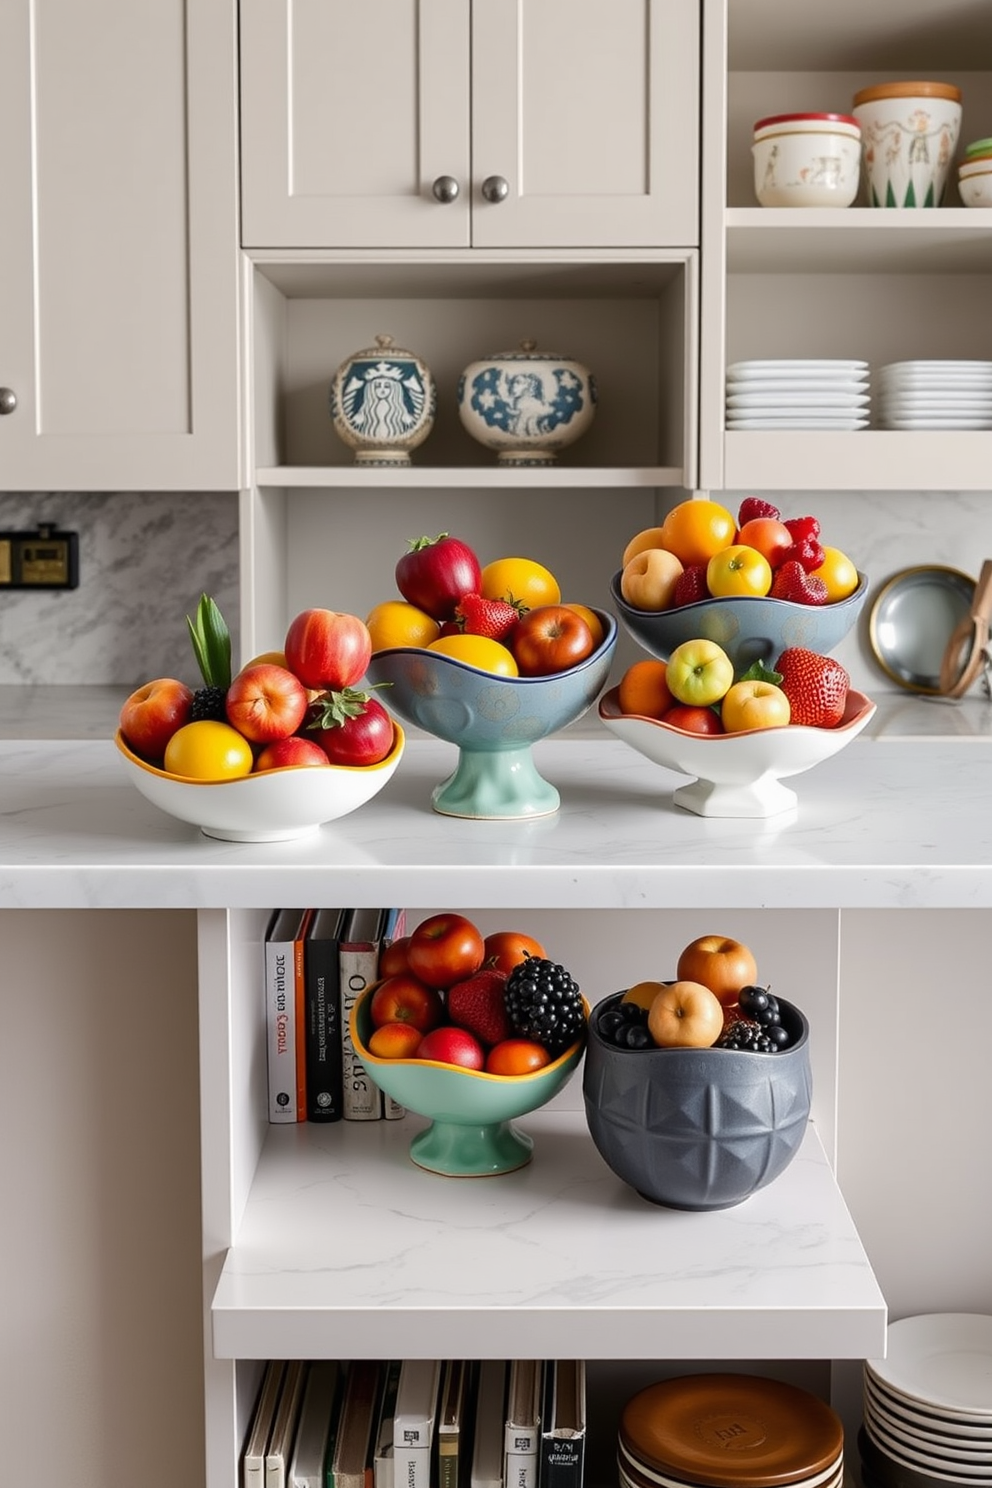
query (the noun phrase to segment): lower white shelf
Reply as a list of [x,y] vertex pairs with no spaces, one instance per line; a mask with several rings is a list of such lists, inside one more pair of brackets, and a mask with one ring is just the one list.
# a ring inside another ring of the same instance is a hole
[[518,1121],[535,1139],[530,1165],[502,1178],[448,1179],[418,1170],[408,1158],[409,1141],[424,1119],[270,1128],[235,1246],[228,1252],[212,1304],[213,1350],[217,1358],[324,1357],[510,1356],[523,1350],[541,1356],[598,1359],[830,1359],[876,1357],[884,1353],[887,1306],[812,1124],[793,1163],[769,1187],[729,1210],[693,1215],[652,1206],[619,1181],[597,1155],[581,1111],[548,1108]]

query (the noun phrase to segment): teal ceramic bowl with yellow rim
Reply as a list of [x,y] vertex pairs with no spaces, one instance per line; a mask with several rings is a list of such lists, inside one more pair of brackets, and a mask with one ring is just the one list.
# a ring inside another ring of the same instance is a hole
[[[532,1160],[533,1138],[514,1126],[513,1121],[546,1104],[565,1087],[580,1063],[585,1045],[585,1034],[549,1064],[536,1071],[519,1075],[495,1075],[428,1060],[377,1058],[367,1047],[373,1031],[370,1009],[374,986],[360,996],[350,1012],[349,1027],[355,1053],[376,1086],[407,1110],[430,1119],[430,1125],[412,1138],[409,1155],[415,1164],[431,1172],[452,1177],[494,1176],[520,1168]],[[584,1003],[588,1023],[589,1003]]]

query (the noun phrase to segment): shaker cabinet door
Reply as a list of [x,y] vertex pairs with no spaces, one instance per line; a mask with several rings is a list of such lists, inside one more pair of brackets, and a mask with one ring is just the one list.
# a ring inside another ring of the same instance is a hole
[[473,245],[477,247],[634,246],[686,246],[698,244],[700,0],[492,0],[476,0],[473,9]]
[[0,385],[8,390],[0,423],[0,489],[238,489],[239,469],[236,171],[236,14],[233,0],[102,0],[98,6],[71,0],[2,0],[0,67],[3,209],[0,219]]
[[372,247],[457,247],[469,244],[469,0],[241,0],[241,44],[243,173],[242,238],[247,248]]

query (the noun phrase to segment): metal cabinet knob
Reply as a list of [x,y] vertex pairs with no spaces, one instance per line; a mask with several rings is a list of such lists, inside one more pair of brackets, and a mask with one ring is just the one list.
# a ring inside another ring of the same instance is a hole
[[500,176],[490,176],[483,181],[481,191],[485,200],[494,204],[501,202],[509,195],[509,188],[507,180]]
[[5,387],[0,387],[0,415],[5,415],[13,413],[17,405],[17,397],[13,389]]
[[433,195],[437,201],[443,204],[450,204],[458,197],[460,188],[456,179],[448,175],[442,175],[435,179],[432,188]]

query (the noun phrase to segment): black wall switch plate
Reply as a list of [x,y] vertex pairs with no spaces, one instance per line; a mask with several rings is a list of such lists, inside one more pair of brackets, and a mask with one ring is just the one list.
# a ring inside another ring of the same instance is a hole
[[58,530],[46,524],[40,524],[35,532],[0,532],[0,591],[8,589],[73,589],[78,587],[78,533]]

